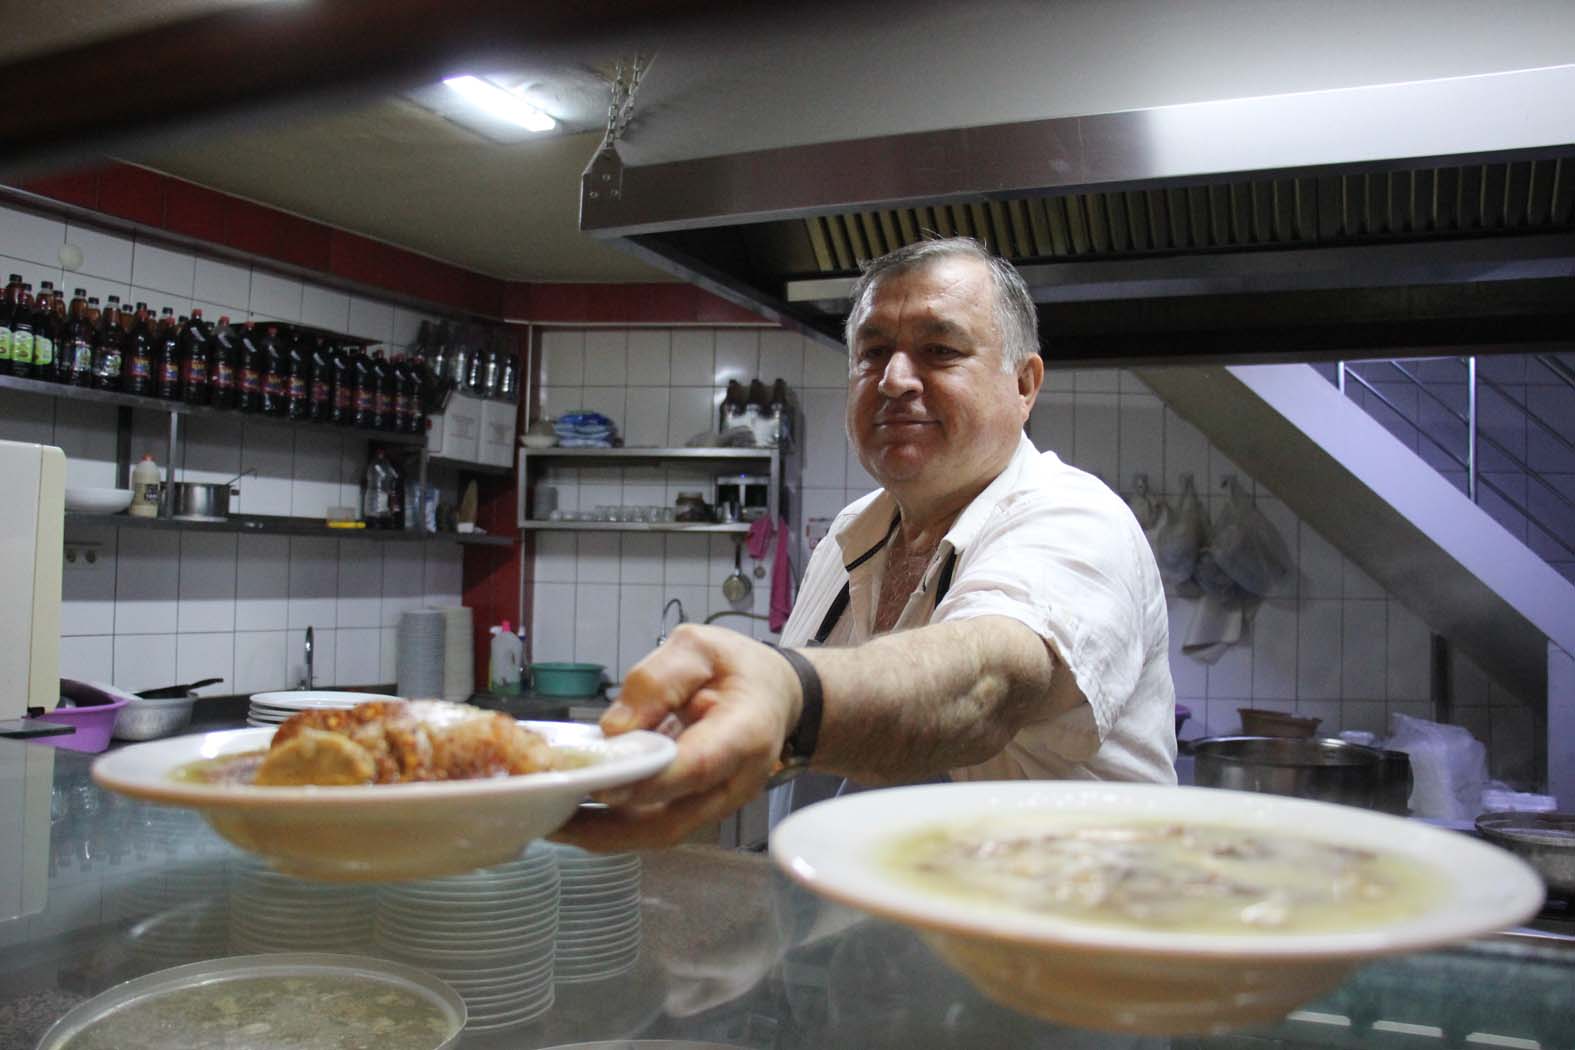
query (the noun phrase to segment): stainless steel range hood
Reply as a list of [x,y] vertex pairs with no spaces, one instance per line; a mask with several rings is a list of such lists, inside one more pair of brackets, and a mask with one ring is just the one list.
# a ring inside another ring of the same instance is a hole
[[858,262],[933,232],[972,234],[1021,266],[1039,304],[1048,355],[1055,362],[1304,359],[1466,344],[1519,345],[1567,337],[1575,322],[1575,64],[1502,73],[1238,99],[826,143],[641,165],[624,164],[616,144],[594,156],[581,181],[581,228],[764,314],[836,343]]

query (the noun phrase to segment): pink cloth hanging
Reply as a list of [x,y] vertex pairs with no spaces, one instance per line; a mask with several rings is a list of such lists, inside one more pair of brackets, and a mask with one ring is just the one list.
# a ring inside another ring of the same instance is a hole
[[786,541],[787,524],[781,517],[775,522],[763,517],[753,522],[748,535],[748,552],[754,560],[763,560],[774,538],[776,545],[773,562],[768,624],[772,632],[780,632],[792,610],[792,577]]

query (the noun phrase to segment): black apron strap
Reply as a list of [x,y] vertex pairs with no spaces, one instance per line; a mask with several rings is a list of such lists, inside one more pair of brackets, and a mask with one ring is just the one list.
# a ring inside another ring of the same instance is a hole
[[[845,583],[828,610],[813,638],[812,644],[823,646],[850,602],[850,583]],[[934,605],[938,607],[945,596],[951,584],[957,558],[957,549],[950,551],[937,579]]]

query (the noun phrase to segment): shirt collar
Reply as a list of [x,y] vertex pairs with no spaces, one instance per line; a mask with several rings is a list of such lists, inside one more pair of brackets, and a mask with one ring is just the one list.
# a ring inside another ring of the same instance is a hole
[[[941,559],[952,550],[964,550],[983,527],[995,505],[1017,484],[1022,474],[1040,453],[1025,434],[1021,434],[1017,447],[1005,468],[960,514],[939,545],[925,577],[933,575]],[[883,548],[889,540],[899,516],[895,499],[883,488],[868,505],[836,537],[841,548],[843,565],[850,572]]]

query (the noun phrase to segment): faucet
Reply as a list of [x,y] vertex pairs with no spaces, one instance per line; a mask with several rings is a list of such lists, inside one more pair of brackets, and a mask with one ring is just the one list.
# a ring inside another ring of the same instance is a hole
[[678,610],[678,624],[688,622],[680,599],[673,598],[668,600],[663,609],[656,644],[659,646],[665,643],[667,636],[668,613],[676,605]]
[[305,630],[304,652],[305,660],[305,675],[298,687],[299,690],[311,690],[313,686],[313,661],[314,639],[313,627],[309,625]]

